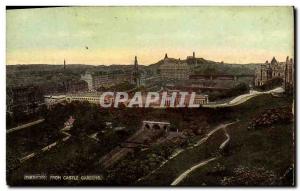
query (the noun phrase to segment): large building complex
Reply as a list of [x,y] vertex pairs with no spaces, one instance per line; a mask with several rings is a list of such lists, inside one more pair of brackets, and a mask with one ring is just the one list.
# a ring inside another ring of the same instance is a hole
[[[50,109],[57,104],[62,103],[62,104],[66,103],[70,103],[75,101],[82,102],[90,102],[88,103],[100,105],[100,100],[103,92],[87,92],[85,93],[81,93],[62,95],[48,95],[44,97],[47,108]],[[163,100],[163,91],[158,92],[159,94],[159,99],[155,102],[151,104],[151,107],[159,108],[163,107],[177,107],[181,100],[180,90],[170,90],[165,92],[167,92],[167,93],[165,98]],[[199,94],[195,94],[193,103],[201,105],[206,104],[209,102],[208,97],[207,95]],[[189,92],[184,92],[187,93],[185,96],[183,105],[186,107],[190,104],[190,100],[192,99],[192,94]],[[108,103],[114,103],[116,97],[112,96],[105,96],[103,101],[107,104]],[[144,92],[141,96],[142,103],[145,103],[147,98],[147,93]],[[133,100],[133,96],[134,95],[130,94],[128,99],[123,104],[128,105],[131,100],[132,98]],[[175,97],[173,99],[173,93],[175,93]],[[174,99],[173,102],[170,100]],[[163,106],[160,105],[163,104]]]
[[81,80],[85,81],[88,85],[88,90],[91,91],[97,91],[100,87],[108,88],[121,83],[124,82],[128,82],[135,85],[137,87],[139,87],[144,84],[145,78],[145,76],[143,76],[143,72],[139,69],[137,58],[135,55],[134,66],[132,70],[120,70],[104,71],[94,72],[92,73],[88,71],[87,70],[85,74],[81,75]]
[[83,102],[87,102],[95,104],[99,104],[100,103],[100,99],[101,93],[97,92],[86,92],[84,93],[78,93],[62,95],[48,95],[44,96],[46,106],[50,109],[55,105],[59,103],[70,103],[76,101]]
[[185,80],[189,78],[190,72],[190,68],[187,62],[184,62],[179,59],[169,58],[168,57],[166,53],[163,61],[163,65],[162,63],[159,68],[162,81],[163,80]]
[[88,91],[95,91],[99,88],[103,87],[105,88],[110,87],[123,82],[126,81],[130,82],[131,80],[131,75],[129,72],[125,71],[117,71],[105,72],[91,73],[87,71],[84,75],[81,75],[81,79],[88,83]]
[[100,104],[100,99],[101,93],[94,92],[90,92],[90,93],[73,94],[70,94],[66,95],[65,99],[67,100],[65,101],[69,103],[75,101],[84,102],[84,101],[95,104]]
[[294,64],[293,59],[289,59],[289,57],[287,57],[285,62],[278,62],[274,56],[271,62],[266,61],[265,64],[261,64],[260,67],[257,68],[255,72],[255,86],[259,86],[263,85],[269,80],[276,78],[280,78],[284,80],[284,82],[293,84],[294,82]]

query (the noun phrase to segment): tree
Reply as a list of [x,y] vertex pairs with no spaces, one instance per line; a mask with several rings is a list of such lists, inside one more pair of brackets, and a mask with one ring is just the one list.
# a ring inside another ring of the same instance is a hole
[[274,78],[271,79],[266,81],[263,85],[259,87],[260,89],[265,91],[268,90],[272,89],[279,86],[282,86],[283,82],[283,79],[278,77]]

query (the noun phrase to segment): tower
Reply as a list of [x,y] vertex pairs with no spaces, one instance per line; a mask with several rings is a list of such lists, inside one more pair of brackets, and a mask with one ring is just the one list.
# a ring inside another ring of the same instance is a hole
[[195,52],[193,50],[193,61],[196,66],[197,64],[197,59],[195,57]]
[[137,74],[138,72],[138,65],[137,56],[135,56],[134,66],[134,70]]
[[263,79],[262,74],[263,76],[263,70],[262,72],[263,68],[263,65],[261,63],[260,68],[260,81],[259,85],[263,85],[261,84]]
[[287,80],[288,76],[288,70],[289,56],[287,56],[285,65],[284,76],[284,87],[286,91],[287,87],[287,82],[288,78]]
[[66,61],[64,58],[63,76],[63,80],[61,81],[63,81],[64,91],[67,92],[68,92],[69,88],[69,81],[65,78],[66,68]]
[[141,86],[140,85],[140,76],[138,66],[137,56],[135,56],[134,65],[134,67],[132,75],[133,80],[132,81],[136,86],[137,87]]
[[168,61],[168,56],[166,52],[165,54],[165,58],[164,56],[163,62],[165,65]]

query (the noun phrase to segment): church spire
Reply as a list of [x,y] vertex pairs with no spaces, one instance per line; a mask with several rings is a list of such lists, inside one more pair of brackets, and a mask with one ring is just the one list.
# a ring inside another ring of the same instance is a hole
[[134,67],[135,72],[138,72],[138,65],[137,56],[135,56]]
[[138,65],[137,56],[135,56],[134,67],[133,72],[132,76],[133,74],[132,78],[133,76],[133,84],[134,82],[137,87],[141,86],[140,85],[140,76],[138,68]]

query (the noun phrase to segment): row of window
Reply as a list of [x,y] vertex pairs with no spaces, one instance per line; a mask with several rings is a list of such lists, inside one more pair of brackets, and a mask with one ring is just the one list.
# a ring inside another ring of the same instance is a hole
[[69,98],[73,101],[99,101],[99,98],[95,98],[89,97],[85,98],[87,97],[74,97],[76,98],[72,97],[74,98]]

